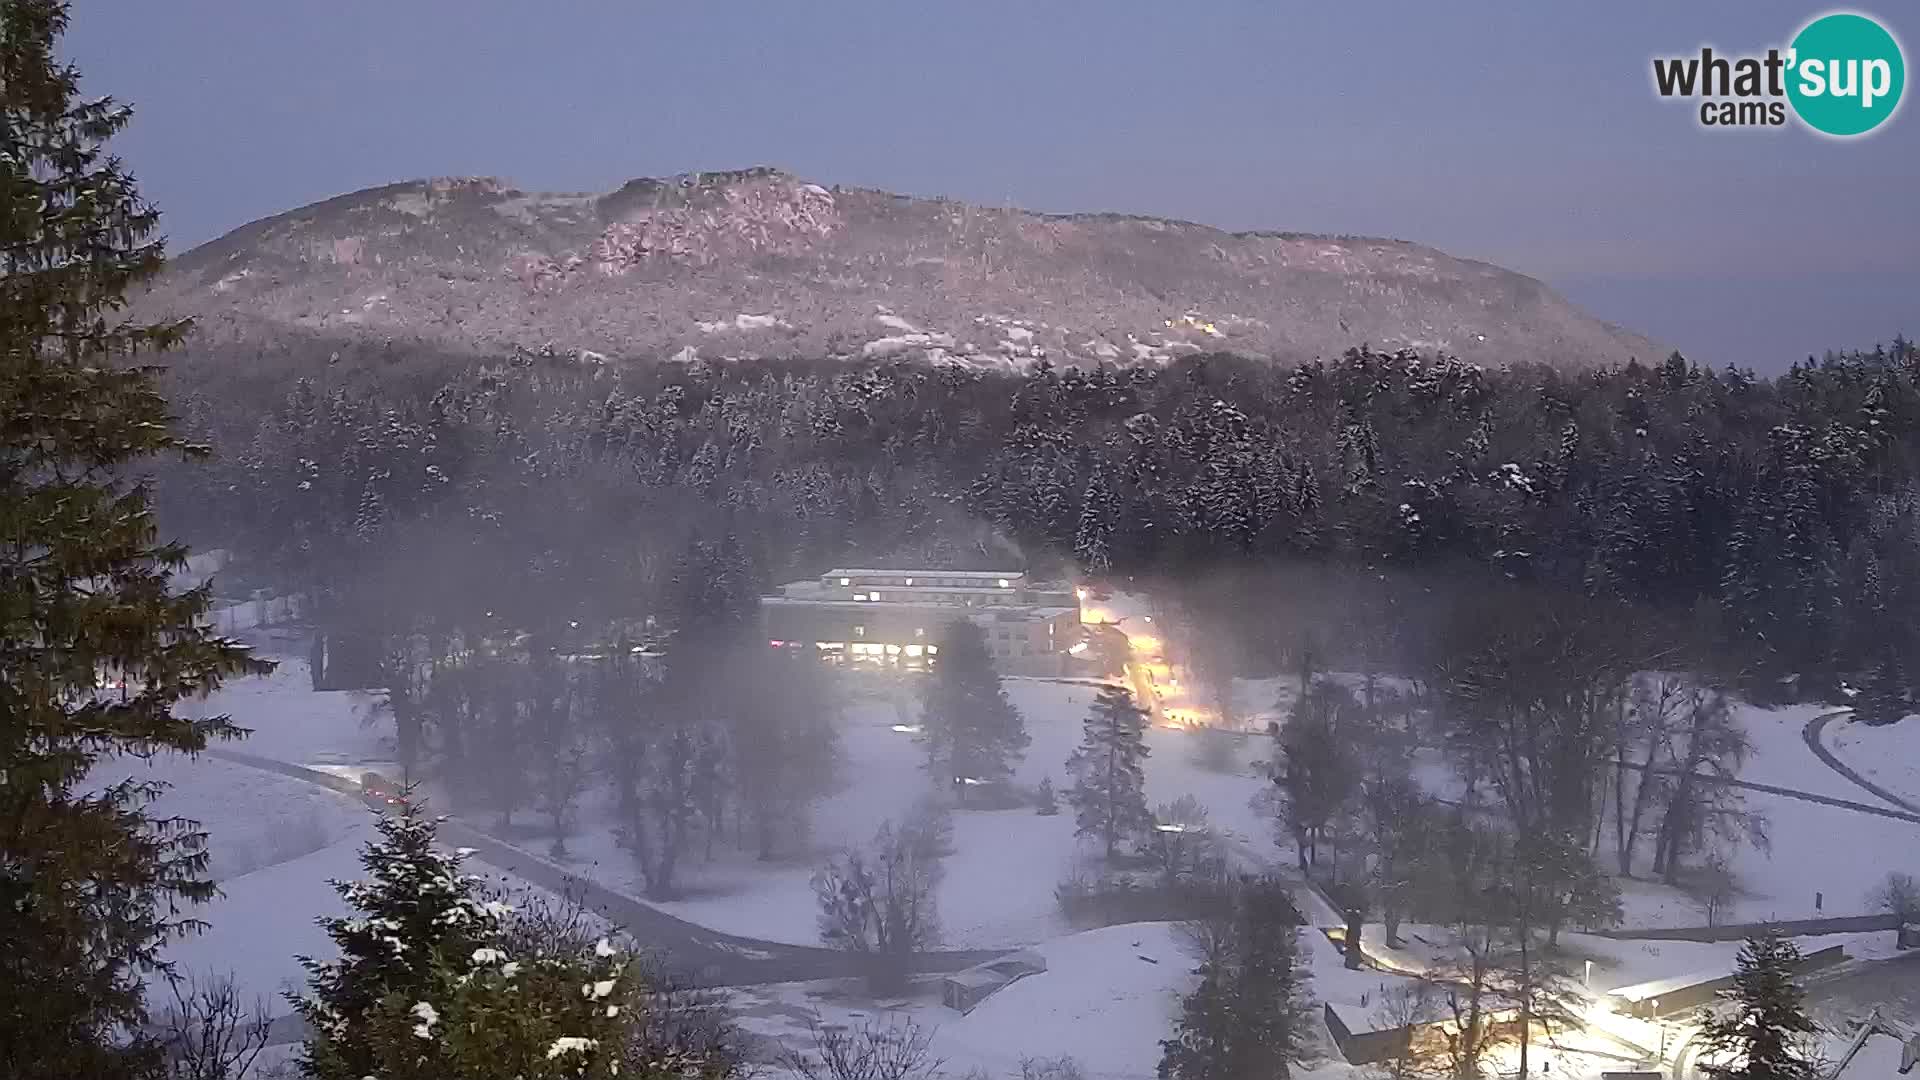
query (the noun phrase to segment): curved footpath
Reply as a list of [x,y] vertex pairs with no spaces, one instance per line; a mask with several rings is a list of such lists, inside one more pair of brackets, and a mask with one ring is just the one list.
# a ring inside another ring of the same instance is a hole
[[1827,725],[1832,721],[1850,716],[1851,710],[1841,710],[1817,716],[1803,728],[1803,738],[1811,751],[1826,765],[1856,785],[1894,806],[1901,808],[1908,813],[1893,815],[1911,820],[1920,820],[1920,807],[1868,779],[1844,763],[1823,744],[1822,735]]
[[[1850,780],[1902,810],[1756,782],[1697,774],[1693,777],[1697,782],[1753,791],[1815,804],[1920,824],[1920,809],[1902,801],[1864,779],[1833,757],[1818,740],[1818,731],[1826,721],[1848,714],[1841,712],[1818,717],[1803,730],[1803,737],[1821,760]],[[1628,762],[1625,768],[1668,776],[1679,775],[1679,770],[1668,768],[1649,769],[1646,765]]]

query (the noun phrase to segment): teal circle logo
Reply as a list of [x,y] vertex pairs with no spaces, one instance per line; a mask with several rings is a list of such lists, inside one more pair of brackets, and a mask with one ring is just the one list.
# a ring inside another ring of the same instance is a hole
[[1896,112],[1904,89],[1904,59],[1898,43],[1887,29],[1870,17],[1845,11],[1819,17],[1801,29],[1791,43],[1787,95],[1800,120],[1821,134],[1842,138],[1863,135],[1876,129]]

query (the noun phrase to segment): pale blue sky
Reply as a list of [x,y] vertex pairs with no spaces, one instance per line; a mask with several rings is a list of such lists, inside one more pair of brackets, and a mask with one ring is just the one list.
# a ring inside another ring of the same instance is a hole
[[[1651,55],[1778,45],[1823,5],[1768,2],[1669,4],[1316,3],[1095,0],[818,0],[814,3],[442,0],[88,0],[76,5],[68,48],[94,91],[135,103],[135,127],[116,145],[165,214],[176,252],[255,218],[353,189],[419,176],[491,173],[530,189],[608,189],[631,177],[772,163],[817,180],[1057,211],[1106,209],[1172,216],[1232,227],[1380,234],[1414,240],[1539,275],[1597,314],[1648,332],[1702,360],[1775,370],[1810,351],[1920,333],[1920,114],[1909,104],[1883,133],[1845,144],[1793,130],[1731,134],[1702,131],[1687,105],[1654,99],[1647,70]],[[1876,12],[1916,51],[1920,14],[1888,3]]]

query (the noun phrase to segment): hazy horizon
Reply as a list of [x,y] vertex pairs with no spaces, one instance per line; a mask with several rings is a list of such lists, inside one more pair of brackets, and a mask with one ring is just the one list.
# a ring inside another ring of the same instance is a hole
[[1394,236],[1537,276],[1589,311],[1716,365],[1732,362],[1770,372],[1829,348],[1867,347],[1920,325],[1920,216],[1896,212],[1920,179],[1920,144],[1908,114],[1868,139],[1834,143],[1798,129],[1728,135],[1702,131],[1684,104],[1656,99],[1649,86],[1648,58],[1701,45],[1753,50],[1781,42],[1817,8],[1783,3],[1653,10],[1505,10],[1497,22],[1419,6],[1396,7],[1389,36],[1377,12],[1275,9],[1239,2],[1180,12],[1139,2],[1032,8],[991,0],[947,10],[849,2],[826,14],[770,5],[664,10],[582,2],[561,18],[532,19],[432,0],[395,9],[352,2],[315,9],[196,3],[159,7],[106,2],[77,10],[66,50],[85,71],[83,89],[133,102],[140,118],[116,146],[161,209],[176,253],[256,219],[350,191],[430,175],[498,175],[530,190],[610,190],[630,178],[773,164],[823,182],[1054,212],[1111,211],[1179,218],[1229,228]]

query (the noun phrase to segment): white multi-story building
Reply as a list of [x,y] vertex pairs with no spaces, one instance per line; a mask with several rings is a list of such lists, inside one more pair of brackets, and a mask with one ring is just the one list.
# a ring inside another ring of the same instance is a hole
[[1019,571],[834,569],[817,579],[790,583],[759,602],[763,629],[774,646],[813,648],[829,659],[913,668],[926,666],[937,657],[937,643],[946,625],[963,617],[981,626],[996,662],[1005,670],[1052,675],[1063,671],[1068,651],[1082,640],[1078,593],[1069,586],[1032,583]]

